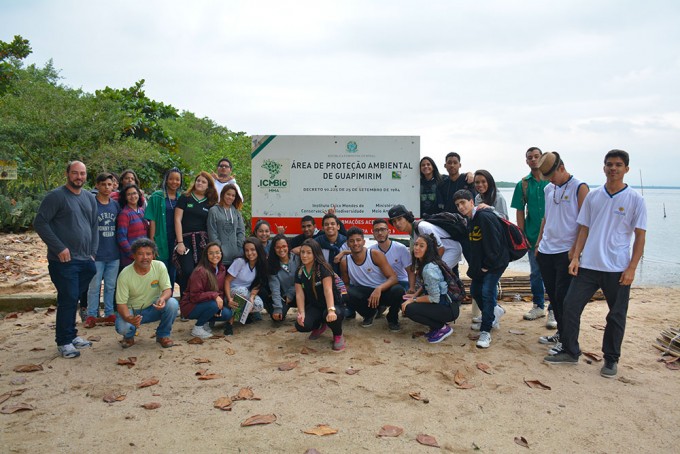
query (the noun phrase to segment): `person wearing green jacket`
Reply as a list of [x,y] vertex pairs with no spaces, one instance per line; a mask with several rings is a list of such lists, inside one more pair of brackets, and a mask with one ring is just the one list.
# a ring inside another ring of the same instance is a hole
[[166,266],[169,275],[172,288],[174,288],[176,277],[176,270],[171,259],[176,242],[176,238],[174,226],[174,210],[177,204],[178,196],[181,191],[183,176],[181,171],[177,168],[172,168],[165,173],[160,190],[155,191],[149,198],[147,207],[145,213],[145,219],[150,220],[149,236],[156,244],[158,248],[158,255],[157,259],[162,261]]

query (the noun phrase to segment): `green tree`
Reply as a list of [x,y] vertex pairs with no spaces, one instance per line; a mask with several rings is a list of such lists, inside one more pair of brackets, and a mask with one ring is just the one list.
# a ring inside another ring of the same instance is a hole
[[160,122],[162,119],[175,118],[179,115],[176,109],[170,105],[166,105],[161,102],[154,101],[147,97],[142,89],[145,81],[142,79],[129,88],[121,89],[114,89],[107,86],[104,90],[96,90],[96,97],[100,99],[111,100],[117,103],[125,114],[126,120],[121,132],[124,137],[131,137],[156,143],[173,150],[176,144],[175,139],[164,130]]
[[9,87],[16,76],[16,72],[19,67],[19,61],[27,57],[32,51],[28,40],[23,39],[20,35],[15,35],[13,41],[9,43],[0,41],[0,95],[6,92]]

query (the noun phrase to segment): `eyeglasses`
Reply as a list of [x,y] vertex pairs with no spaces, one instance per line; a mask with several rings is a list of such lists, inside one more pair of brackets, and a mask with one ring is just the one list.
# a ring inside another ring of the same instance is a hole
[[231,166],[230,165],[222,164],[217,167],[219,168],[231,168]]
[[207,253],[208,255],[213,256],[222,255],[222,252],[220,251],[211,251]]

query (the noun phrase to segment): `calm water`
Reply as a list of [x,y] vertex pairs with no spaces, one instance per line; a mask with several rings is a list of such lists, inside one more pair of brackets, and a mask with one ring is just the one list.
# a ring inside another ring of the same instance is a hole
[[[680,287],[680,236],[678,232],[680,228],[680,189],[645,189],[644,194],[648,215],[648,221],[644,256],[637,270],[634,286],[651,286]],[[510,269],[529,272],[529,266],[528,259],[524,258],[516,262],[511,263]],[[501,189],[500,191],[504,196],[509,207],[511,202],[513,189]],[[509,208],[510,220],[515,220],[515,210]],[[664,205],[665,203],[666,218],[664,218]]]

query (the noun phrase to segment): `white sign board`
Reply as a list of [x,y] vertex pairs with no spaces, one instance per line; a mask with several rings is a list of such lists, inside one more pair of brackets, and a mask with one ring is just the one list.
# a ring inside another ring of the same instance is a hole
[[330,207],[334,206],[338,217],[345,223],[346,228],[357,226],[370,233],[373,219],[386,218],[389,208],[397,204],[403,204],[418,217],[420,202],[420,173],[419,169],[420,143],[418,136],[253,136],[252,153],[252,223],[259,219],[269,220],[274,232],[277,226],[286,226],[286,233],[300,233],[300,218],[308,214],[319,220]]

